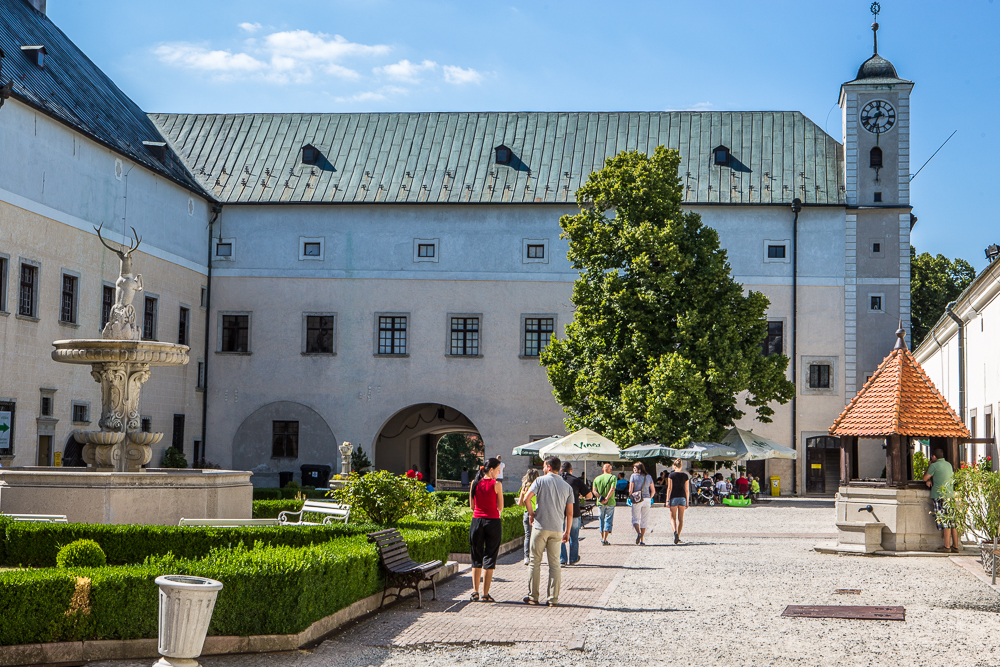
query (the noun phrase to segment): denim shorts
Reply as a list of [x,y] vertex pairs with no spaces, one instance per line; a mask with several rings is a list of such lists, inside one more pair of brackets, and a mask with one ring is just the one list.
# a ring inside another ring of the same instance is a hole
[[682,506],[688,506],[688,500],[683,497],[678,497],[669,499],[669,507]]

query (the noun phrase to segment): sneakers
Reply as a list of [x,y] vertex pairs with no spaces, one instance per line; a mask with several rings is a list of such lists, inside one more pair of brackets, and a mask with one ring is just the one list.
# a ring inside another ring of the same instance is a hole
[[953,546],[951,548],[951,552],[954,553],[961,553],[962,551],[961,547]]
[[675,531],[674,534],[674,544],[679,544],[680,542],[679,533]]

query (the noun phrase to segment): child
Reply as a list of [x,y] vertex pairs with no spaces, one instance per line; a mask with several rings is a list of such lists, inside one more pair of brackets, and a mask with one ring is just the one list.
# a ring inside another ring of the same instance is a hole
[[750,490],[752,499],[756,501],[760,492],[760,486],[757,477],[752,477],[751,482],[751,486]]

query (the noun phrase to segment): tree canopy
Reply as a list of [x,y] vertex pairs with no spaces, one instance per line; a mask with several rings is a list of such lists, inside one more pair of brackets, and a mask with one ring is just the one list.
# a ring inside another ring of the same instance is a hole
[[946,305],[957,298],[973,281],[976,275],[975,269],[968,262],[959,258],[951,260],[941,254],[934,256],[926,252],[918,254],[911,245],[911,324],[912,348],[919,346],[930,330],[944,313]]
[[556,339],[540,353],[557,401],[564,407],[568,429],[588,427],[610,437],[622,447],[650,440],[681,447],[691,441],[717,439],[744,414],[737,404],[741,393],[760,421],[770,421],[772,401],[787,402],[795,388],[785,377],[788,360],[784,355],[764,356],[761,348],[767,332],[766,311],[770,301],[762,293],[744,290],[731,276],[730,267],[715,230],[702,224],[698,214],[683,211],[678,152],[659,146],[652,156],[631,150],[611,158],[576,192],[580,213],[561,217],[562,237],[569,239],[569,260],[580,273],[571,296],[577,311],[563,339]]

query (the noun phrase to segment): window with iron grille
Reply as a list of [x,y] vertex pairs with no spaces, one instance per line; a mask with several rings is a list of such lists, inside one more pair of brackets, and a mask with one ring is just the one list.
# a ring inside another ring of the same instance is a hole
[[8,259],[5,257],[0,257],[0,312],[7,312],[7,279]]
[[140,427],[141,432],[145,432],[148,433],[152,431],[152,422],[151,417],[146,416],[141,418]]
[[539,356],[540,350],[549,345],[554,328],[554,318],[525,318],[524,345],[524,356],[534,357]]
[[28,317],[36,317],[36,287],[38,268],[32,265],[22,263],[20,273],[19,299],[18,308],[18,314]]
[[305,352],[308,354],[333,354],[334,316],[312,315],[306,317],[306,348]]
[[104,284],[102,292],[101,321],[101,329],[102,331],[110,319],[112,308],[115,302],[115,288]]
[[769,356],[775,354],[783,354],[783,321],[769,321],[767,324],[767,335],[762,345],[762,352],[763,356]]
[[76,323],[77,317],[76,299],[78,279],[75,276],[63,274],[62,279],[61,307],[60,316],[60,321],[68,323]]
[[830,388],[830,365],[824,364],[811,364],[809,367],[809,388]]
[[179,313],[178,344],[185,345],[189,345],[189,326],[190,310],[187,308],[181,307]]
[[221,352],[237,352],[241,353],[248,352],[249,328],[249,315],[223,315],[222,320],[222,333]]
[[156,340],[157,310],[157,298],[147,296],[144,300],[143,331],[142,338],[145,340]]
[[52,417],[52,406],[53,400],[51,396],[42,396],[41,399],[40,411],[42,417]]
[[89,423],[89,407],[87,404],[75,403],[72,406],[72,422],[78,422]]
[[272,421],[272,458],[297,458],[298,448],[299,421]]
[[407,354],[407,316],[379,316],[379,335],[378,354]]
[[450,319],[451,325],[450,354],[458,356],[475,356],[479,354],[479,317],[453,317]]

